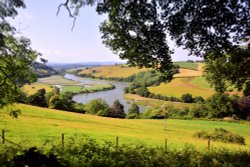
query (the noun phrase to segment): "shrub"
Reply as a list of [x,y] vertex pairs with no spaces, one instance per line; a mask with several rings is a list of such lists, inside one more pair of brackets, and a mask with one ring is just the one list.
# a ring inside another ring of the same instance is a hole
[[229,143],[243,144],[244,146],[245,142],[245,139],[241,136],[237,134],[233,133],[230,132],[222,128],[215,128],[215,130],[213,132],[209,133],[204,131],[198,132],[194,134],[194,137],[204,139],[211,139],[213,141],[219,141]]

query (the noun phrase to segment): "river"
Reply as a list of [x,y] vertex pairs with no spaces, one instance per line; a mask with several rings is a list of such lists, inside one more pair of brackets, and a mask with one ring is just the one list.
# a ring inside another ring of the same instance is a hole
[[[92,79],[80,77],[76,76],[72,74],[65,74],[64,78],[65,77],[67,79],[74,80],[85,84],[100,83],[109,84],[113,84],[115,87],[115,89],[102,91],[91,93],[86,93],[78,94],[73,97],[73,100],[79,103],[83,103],[85,104],[94,99],[99,98],[103,99],[104,100],[111,106],[116,99],[120,101],[124,106],[124,110],[126,113],[128,109],[129,109],[131,101],[130,100],[126,100],[123,96],[124,92],[123,89],[131,84],[124,82],[119,82],[102,80]],[[140,107],[140,111],[142,112],[147,108],[144,106],[138,106]]]

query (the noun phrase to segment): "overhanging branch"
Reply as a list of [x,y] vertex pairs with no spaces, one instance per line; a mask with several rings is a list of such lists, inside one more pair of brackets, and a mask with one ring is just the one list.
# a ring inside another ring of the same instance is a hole
[[73,18],[73,24],[71,30],[72,32],[75,26],[76,18],[77,17],[73,15],[71,11],[69,5],[68,7],[69,0],[66,0],[65,3],[61,3],[58,7],[58,9],[56,15],[58,16],[60,12],[62,6],[63,8],[63,5],[66,9],[69,15],[69,17]]

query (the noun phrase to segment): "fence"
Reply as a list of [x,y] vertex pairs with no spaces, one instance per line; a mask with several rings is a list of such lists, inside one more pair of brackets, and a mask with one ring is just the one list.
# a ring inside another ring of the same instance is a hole
[[[2,134],[0,136],[2,140],[2,144],[5,144],[7,142],[12,144],[16,144],[15,143],[6,139],[6,135],[5,134],[6,132],[3,128],[2,130]],[[65,143],[65,135],[63,132],[61,135],[61,144],[63,149],[64,149]],[[165,151],[169,150],[168,149],[168,140],[169,139],[165,138],[164,147]],[[118,150],[119,144],[119,136],[116,136],[115,141],[115,145]],[[210,150],[211,144],[211,142],[210,137],[207,142],[207,149]],[[249,150],[250,152],[250,147]]]

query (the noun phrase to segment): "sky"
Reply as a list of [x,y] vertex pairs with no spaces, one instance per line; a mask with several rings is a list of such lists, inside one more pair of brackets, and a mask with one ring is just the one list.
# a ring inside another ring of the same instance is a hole
[[[105,20],[106,16],[97,14],[94,7],[86,7],[82,8],[76,21],[73,31],[71,29],[73,22],[72,18],[69,17],[67,11],[62,7],[58,16],[56,15],[59,4],[64,0],[45,0],[41,1],[29,0],[25,0],[26,8],[24,9],[20,9],[17,17],[13,20],[11,22],[17,29],[20,35],[27,37],[31,40],[31,47],[43,55],[42,57],[46,59],[51,63],[57,62],[60,63],[70,63],[93,62],[121,62],[123,61],[102,43],[101,34],[99,31],[99,26],[101,22]],[[175,52],[172,57],[173,61],[196,60],[199,58],[192,56],[193,57],[188,56],[188,51],[175,47],[174,42],[170,41],[169,46],[175,50]]]

